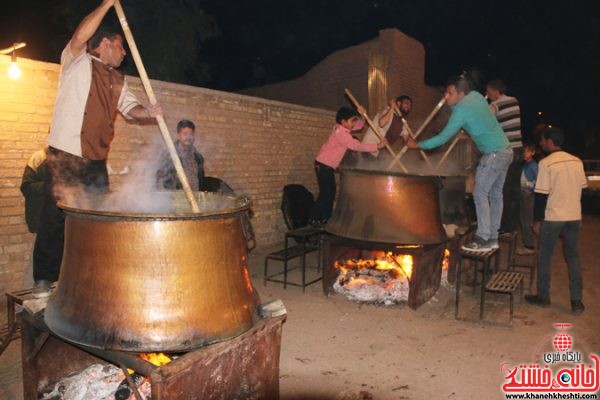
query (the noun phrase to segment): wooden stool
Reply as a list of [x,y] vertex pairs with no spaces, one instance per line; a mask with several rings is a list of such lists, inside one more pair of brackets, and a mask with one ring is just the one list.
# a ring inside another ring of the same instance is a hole
[[521,299],[523,295],[523,274],[518,272],[508,272],[499,272],[492,275],[481,294],[480,315],[480,319],[483,319],[484,307],[484,297],[486,292],[498,293],[503,294],[508,294],[510,297],[510,317],[509,321],[512,323],[514,306],[514,292],[520,287],[521,295]]
[[529,274],[529,291],[531,289],[537,268],[537,251],[532,254],[520,255],[516,253],[517,243],[517,232],[508,232],[499,236],[499,242],[503,242],[508,244],[509,248],[507,259],[507,269],[510,271],[514,271],[517,269],[527,269]]
[[[477,251],[461,249],[461,253],[459,257],[459,262],[457,272],[456,287],[455,310],[455,319],[458,318],[460,295],[461,278],[463,262],[466,259],[470,260],[473,264],[474,278],[474,284],[473,291],[476,292],[477,272],[482,271],[481,286],[481,292],[483,293],[486,281],[485,276],[491,272],[491,265],[492,257],[494,260],[494,272],[497,271],[499,263],[499,256],[500,252],[498,248],[483,251]],[[481,269],[477,268],[481,264]]]

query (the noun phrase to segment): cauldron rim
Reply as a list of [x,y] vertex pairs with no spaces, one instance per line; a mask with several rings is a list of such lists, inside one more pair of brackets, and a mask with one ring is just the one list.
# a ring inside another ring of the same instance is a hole
[[[176,212],[138,212],[116,211],[101,209],[76,207],[59,201],[57,205],[60,208],[68,215],[75,215],[79,217],[96,219],[159,220],[204,219],[202,218],[219,217],[242,213],[248,210],[251,206],[251,200],[246,196],[240,196],[211,192],[196,192],[199,198],[205,197],[226,199],[234,204],[234,206],[202,211],[202,206],[200,205],[201,212],[195,213],[190,210],[186,211],[177,210]],[[184,197],[185,193],[182,191],[175,191],[171,192],[162,191],[153,193],[157,194]],[[93,196],[99,198],[108,196],[112,193]]]
[[407,173],[395,171],[388,171],[363,169],[359,168],[345,167],[339,167],[340,171],[354,173],[360,173],[370,175],[375,175],[382,176],[380,175],[416,178],[422,179],[437,178],[466,177],[468,175],[464,174],[421,174]]

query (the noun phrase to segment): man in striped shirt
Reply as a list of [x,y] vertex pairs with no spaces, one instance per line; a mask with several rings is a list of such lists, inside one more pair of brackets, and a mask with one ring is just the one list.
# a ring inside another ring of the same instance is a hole
[[510,232],[518,230],[520,220],[519,215],[520,181],[521,167],[523,159],[522,154],[522,141],[520,111],[519,103],[516,97],[506,96],[506,86],[504,82],[500,80],[493,80],[487,83],[486,90],[487,97],[491,100],[490,107],[502,128],[508,140],[513,151],[513,161],[509,167],[503,189],[503,212],[500,230]]

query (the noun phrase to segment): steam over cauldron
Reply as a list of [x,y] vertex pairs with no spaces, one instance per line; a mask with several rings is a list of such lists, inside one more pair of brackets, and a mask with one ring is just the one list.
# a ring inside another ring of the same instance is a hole
[[179,210],[189,208],[182,192],[156,193],[156,202],[170,205],[156,213],[130,213],[113,210],[110,205],[111,195],[92,198],[94,211],[75,208],[60,204],[66,214],[64,255],[57,289],[50,298],[45,313],[45,322],[52,331],[65,340],[96,348],[136,352],[185,351],[237,336],[250,328],[258,318],[259,298],[252,285],[247,265],[246,243],[243,236],[241,216],[249,210],[250,202],[245,198],[198,192],[199,214]]

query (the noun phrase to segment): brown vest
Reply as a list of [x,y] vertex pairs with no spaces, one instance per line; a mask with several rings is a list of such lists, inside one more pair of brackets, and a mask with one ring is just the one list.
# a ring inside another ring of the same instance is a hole
[[403,129],[403,122],[398,116],[394,115],[393,116],[392,122],[389,129],[386,134],[386,138],[390,146],[394,144],[397,140],[401,138],[401,133]]
[[92,80],[89,95],[86,104],[81,133],[81,145],[83,157],[91,160],[107,160],[110,144],[114,136],[114,120],[116,115],[118,102],[124,83],[124,76],[119,72],[95,59],[92,59]]

